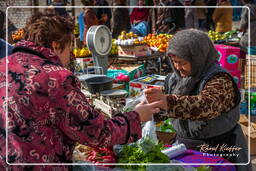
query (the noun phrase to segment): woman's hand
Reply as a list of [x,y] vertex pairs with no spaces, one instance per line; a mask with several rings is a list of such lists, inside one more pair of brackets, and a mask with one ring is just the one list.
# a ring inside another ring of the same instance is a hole
[[145,89],[144,91],[146,98],[149,104],[150,103],[157,101],[160,103],[160,107],[159,105],[158,107],[164,110],[167,110],[168,109],[167,100],[167,96],[161,92],[163,91],[162,90],[154,88],[150,88],[152,89]]
[[142,102],[135,106],[135,111],[139,114],[141,122],[145,122],[151,120],[152,120],[153,113],[154,114],[160,112],[160,111],[159,107],[161,102],[159,101],[157,101],[150,104],[146,104],[145,102]]

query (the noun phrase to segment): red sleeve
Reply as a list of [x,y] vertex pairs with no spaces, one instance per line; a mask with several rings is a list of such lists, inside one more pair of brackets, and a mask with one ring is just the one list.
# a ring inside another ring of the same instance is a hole
[[136,20],[136,16],[137,12],[135,11],[137,11],[135,7],[132,11],[131,15],[130,16],[130,22],[131,24],[135,21],[133,20]]
[[149,8],[145,8],[144,10],[143,8],[141,15],[140,20],[144,21],[148,21],[149,13]]
[[60,128],[68,137],[74,141],[87,145],[92,146],[111,146],[117,144],[122,144],[138,140],[141,136],[141,128],[139,115],[135,112],[124,113],[112,118],[113,119],[106,120],[105,116],[101,114],[91,107],[87,101],[85,95],[81,91],[77,83],[79,81],[73,76],[69,76],[64,82],[57,92],[53,98],[58,101],[55,106],[55,109],[57,113],[57,124]]

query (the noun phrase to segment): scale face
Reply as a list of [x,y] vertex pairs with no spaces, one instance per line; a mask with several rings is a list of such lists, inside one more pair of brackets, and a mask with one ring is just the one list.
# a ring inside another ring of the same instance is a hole
[[102,67],[104,74],[106,74],[108,66],[108,55],[111,49],[112,43],[112,38],[111,33],[108,27],[104,25],[98,25],[96,26],[91,26],[88,31],[86,37],[87,46],[92,53],[92,56],[94,61],[94,65],[97,66]]
[[105,27],[100,27],[95,34],[95,39],[94,43],[96,52],[97,53],[101,55],[106,55],[108,54],[110,49],[111,49],[111,45],[112,41],[110,34],[106,29]]

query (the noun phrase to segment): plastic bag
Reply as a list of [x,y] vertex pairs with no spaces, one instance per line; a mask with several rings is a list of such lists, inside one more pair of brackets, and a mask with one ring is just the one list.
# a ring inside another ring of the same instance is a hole
[[134,110],[135,106],[143,101],[146,103],[148,103],[144,93],[141,93],[140,95],[134,98],[129,98],[126,102],[126,104],[124,108],[123,107],[123,112],[129,112]]
[[141,140],[142,139],[146,137],[150,138],[152,141],[152,142],[157,143],[158,143],[158,141],[156,133],[156,128],[155,124],[153,120],[153,117],[151,121],[147,121],[144,125],[142,129],[142,136]]

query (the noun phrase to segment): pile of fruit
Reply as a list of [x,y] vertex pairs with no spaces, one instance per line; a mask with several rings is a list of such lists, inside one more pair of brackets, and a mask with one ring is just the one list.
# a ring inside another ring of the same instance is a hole
[[157,51],[162,52],[166,52],[166,51],[168,44],[169,40],[171,39],[173,35],[169,34],[158,34],[160,35],[153,34],[149,34],[145,37],[144,38],[144,42],[145,40],[147,44],[151,47],[156,49]]
[[[92,56],[92,54],[90,50],[89,51],[88,47],[85,47],[81,48],[74,48],[73,51],[74,57],[78,58],[89,57],[87,56]],[[118,48],[116,44],[115,43],[116,39],[112,39],[112,45],[110,53],[110,55],[114,55],[118,54]]]
[[225,38],[221,33],[210,30],[209,32],[208,30],[208,36],[209,36],[211,40],[216,41],[220,40],[224,40]]
[[73,49],[73,53],[75,58],[79,58],[91,56],[91,51],[86,47],[84,47],[80,49],[79,48],[75,48]]
[[121,35],[119,35],[117,40],[115,40],[115,44],[123,46],[124,45],[137,45],[146,44],[146,43],[143,39],[143,37],[138,37],[138,35],[137,35],[132,32],[126,33],[128,32],[123,31],[122,30]]
[[78,35],[79,33],[79,26],[77,22],[74,27],[73,33],[75,34],[73,35]]
[[228,39],[237,38],[237,35],[239,31],[237,30],[232,30],[228,32],[222,33],[224,34],[210,30],[209,32],[208,30],[208,36],[209,36],[211,40],[215,41],[224,40]]
[[112,39],[112,45],[110,53],[110,55],[117,55],[118,53],[118,46],[116,44],[116,39]]
[[24,29],[20,29],[18,30],[13,34],[12,35],[12,39],[15,41],[21,40],[23,38],[24,34]]

